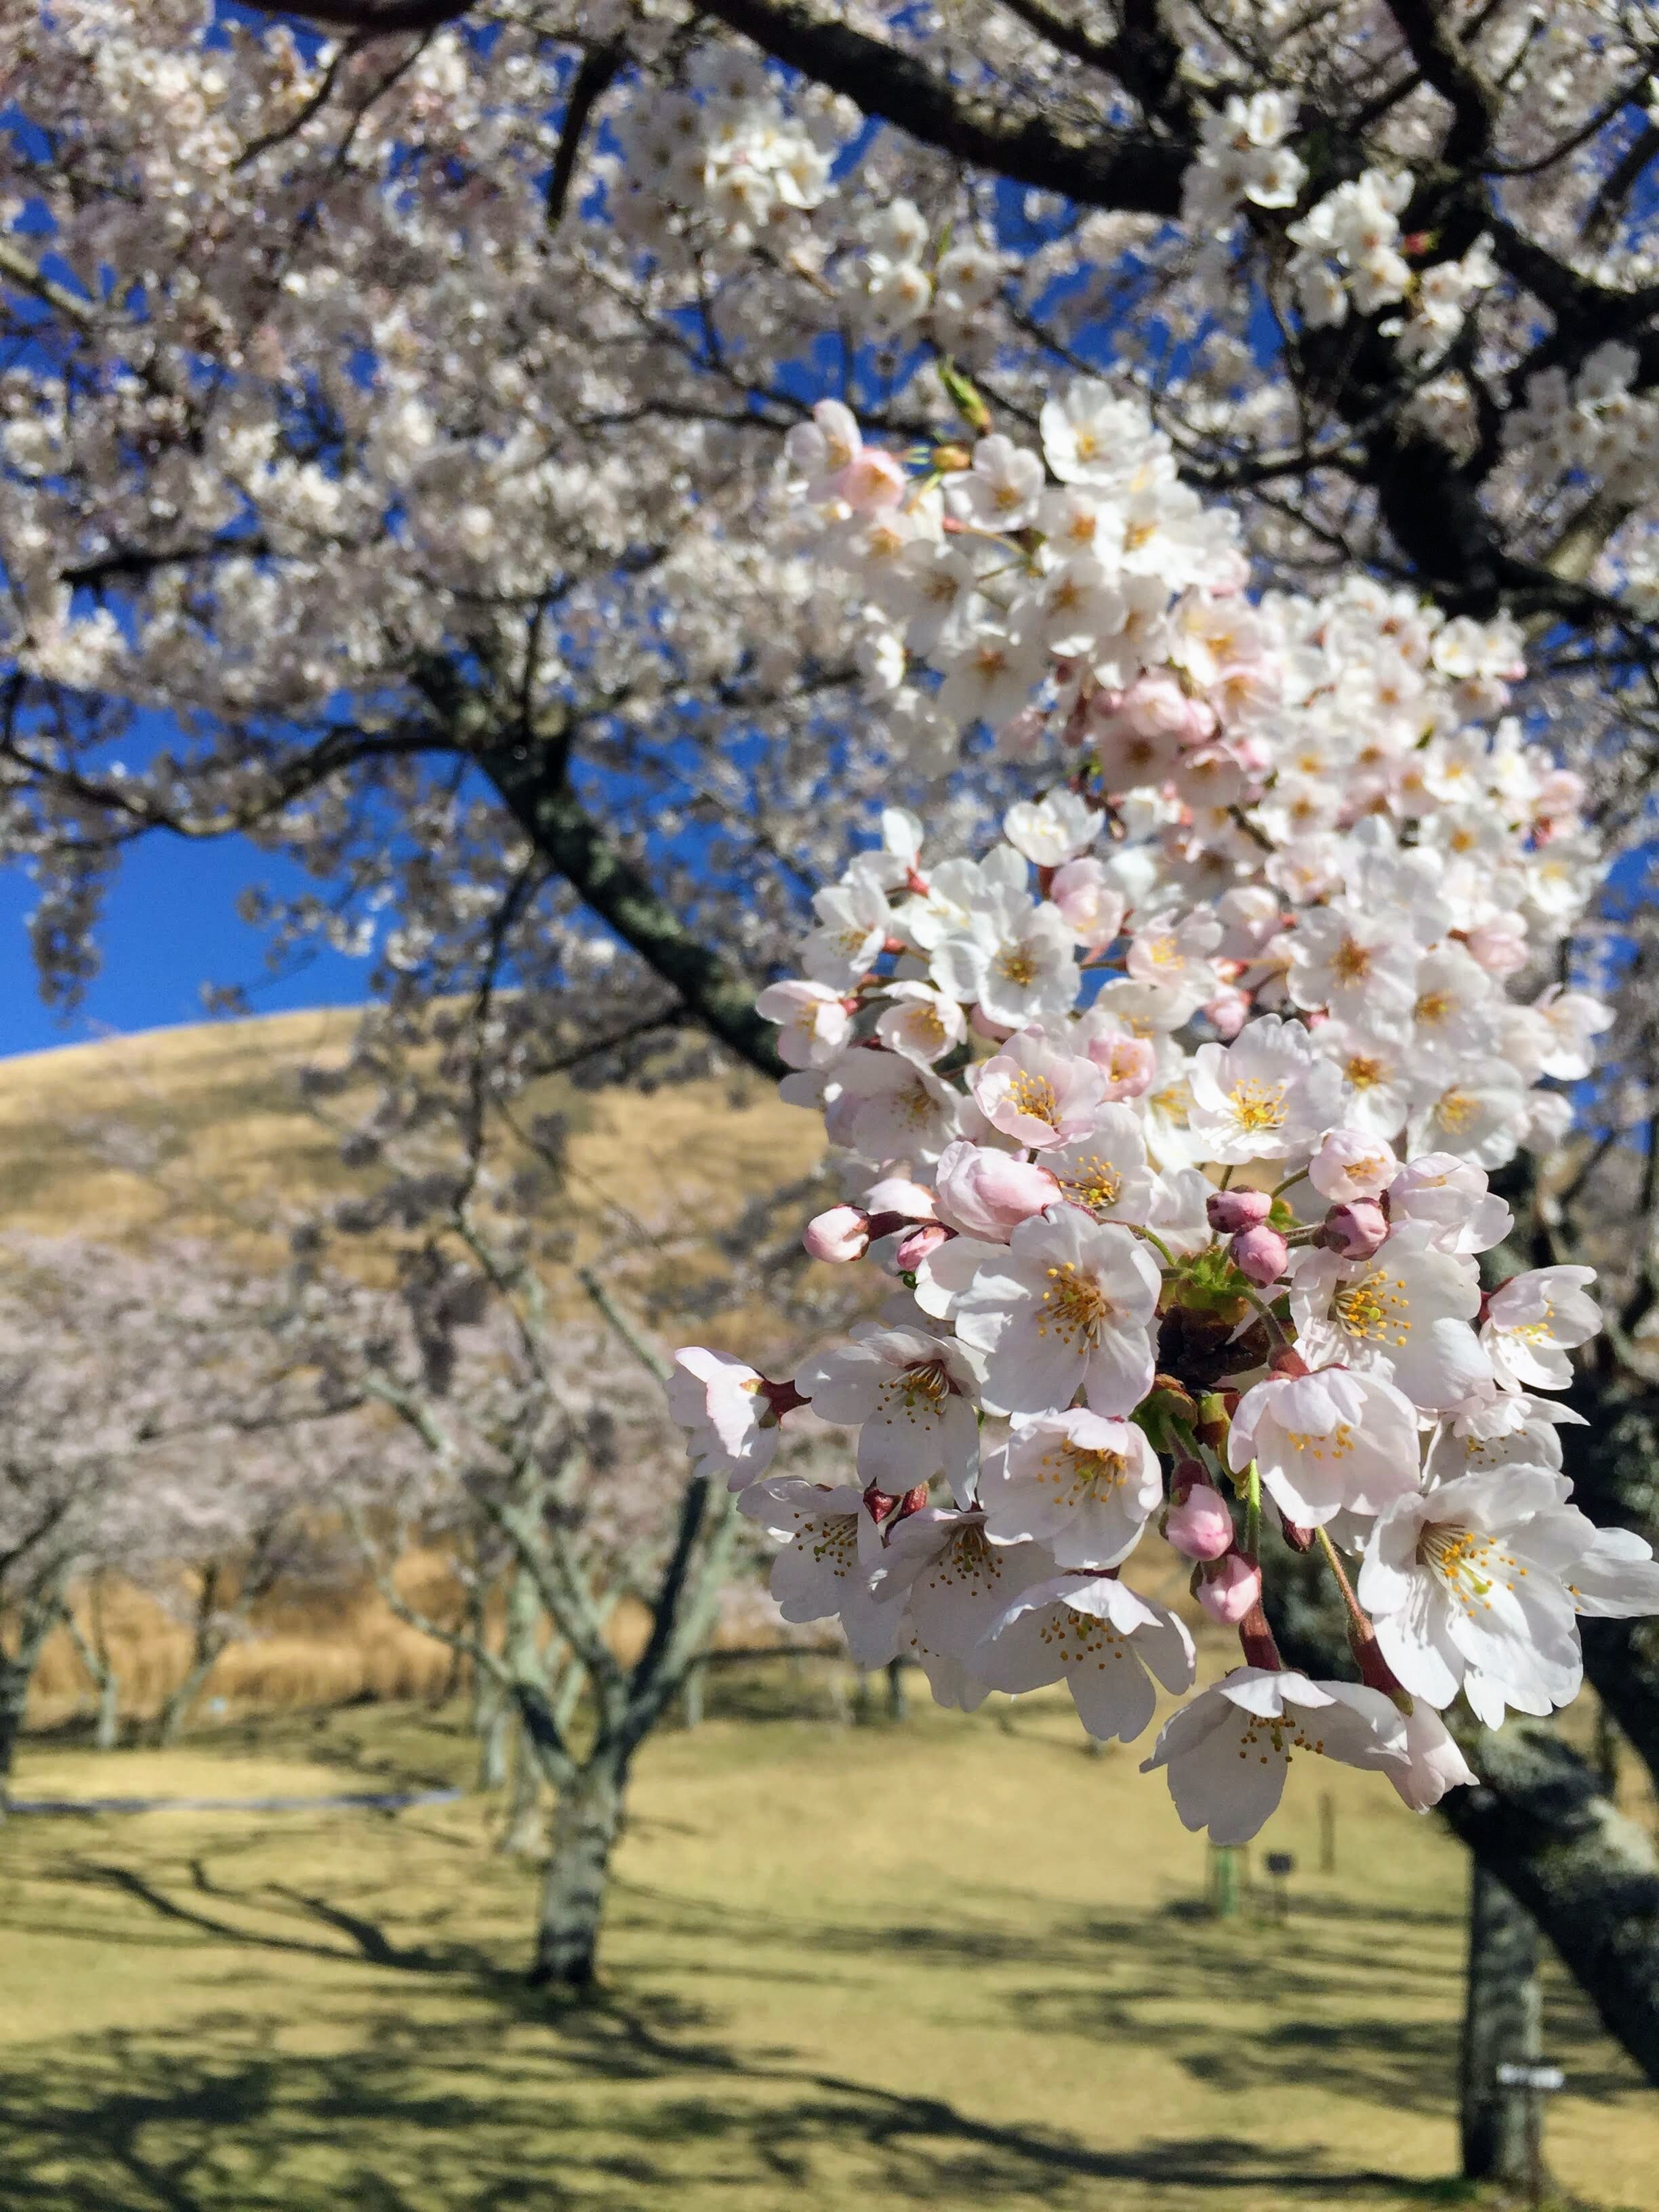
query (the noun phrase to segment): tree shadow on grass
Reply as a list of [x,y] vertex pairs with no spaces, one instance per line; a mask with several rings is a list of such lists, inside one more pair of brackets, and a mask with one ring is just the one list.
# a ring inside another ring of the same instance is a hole
[[[1268,1926],[1080,1911],[1012,1887],[970,1891],[937,1917],[866,1922],[779,1913],[618,1881],[612,1902],[617,1951],[651,1961],[611,1993],[553,2012],[514,1972],[519,1945],[455,1938],[441,1905],[419,1917],[259,1876],[233,1844],[157,1875],[104,1855],[78,1854],[32,1885],[31,1922],[47,1894],[60,1931],[115,1944],[230,1956],[226,1987],[246,1991],[240,1951],[359,1967],[369,1978],[328,1984],[328,2056],[293,2050],[294,2028],[243,2009],[165,2029],[57,2044],[37,2056],[0,2053],[0,2208],[12,2212],[668,2212],[691,2199],[768,2212],[795,2197],[875,2209],[1064,2201],[1084,2212],[1182,2212],[1308,2203],[1395,2206],[1446,2201],[1443,2189],[1343,2163],[1342,2152],[1214,2134],[1113,2142],[1112,2104],[1092,2136],[975,2114],[951,2101],[817,2069],[793,2050],[725,2041],[721,2029],[761,1983],[838,1982],[882,2000],[868,1968],[883,1956],[938,1980],[928,2001],[960,2002],[965,1968],[984,2019],[1093,2045],[1109,2081],[1112,2052],[1153,2035],[1210,2087],[1309,2087],[1404,2109],[1447,2111],[1455,2068],[1457,1946],[1425,1946],[1385,1907]],[[1626,2087],[1597,2066],[1583,2010],[1567,1999],[1551,2022],[1578,2089]],[[1258,2025],[1245,2049],[1203,1993],[1224,1987]],[[1368,1975],[1363,2020],[1340,2001]],[[82,1899],[101,1903],[90,1925],[66,1924]],[[1115,2124],[1133,2139],[1149,2117],[1136,2110]],[[1406,2020],[1405,1999],[1432,2016]]]
[[667,2212],[699,2190],[768,2212],[798,2192],[832,2186],[853,2205],[953,2207],[1053,2197],[1106,2211],[1121,2204],[1168,2208],[1337,2199],[1391,2207],[1438,2201],[1437,2191],[1319,2155],[1219,2135],[1104,2148],[1059,2130],[978,2119],[950,2101],[751,2058],[706,2035],[684,2036],[653,2006],[602,1997],[532,2037],[469,2044],[453,2022],[423,2023],[363,2014],[346,2023],[356,2045],[323,2056],[272,2052],[270,2023],[250,2014],[217,2013],[170,2032],[121,2034],[0,2063],[0,2143],[7,2212]]

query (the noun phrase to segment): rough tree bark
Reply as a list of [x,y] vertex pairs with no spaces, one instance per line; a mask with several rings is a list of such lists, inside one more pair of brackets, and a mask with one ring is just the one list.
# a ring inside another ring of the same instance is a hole
[[1538,1936],[1532,1919],[1490,1872],[1472,1862],[1464,2021],[1460,2059],[1460,2130],[1462,2173],[1467,2179],[1522,2183],[1528,2173],[1526,2094],[1502,2085],[1498,2072],[1504,2064],[1537,2061],[1540,2049],[1541,1997],[1538,1971]]
[[552,1824],[552,1849],[543,1884],[534,1964],[529,1978],[533,1986],[582,1993],[593,1984],[598,1941],[611,1854],[621,1827],[628,1771],[627,1760],[609,1746],[592,1758],[559,1792]]

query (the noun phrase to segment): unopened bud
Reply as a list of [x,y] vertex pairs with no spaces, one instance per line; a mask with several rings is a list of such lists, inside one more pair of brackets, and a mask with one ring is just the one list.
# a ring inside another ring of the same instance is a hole
[[1285,1238],[1279,1232],[1262,1224],[1233,1237],[1229,1247],[1230,1256],[1241,1273],[1255,1285],[1264,1287],[1279,1280],[1288,1262],[1289,1252]]
[[1317,1243],[1346,1260],[1358,1261],[1370,1258],[1387,1240],[1390,1225],[1380,1206],[1374,1200],[1357,1200],[1332,1208],[1315,1237]]
[[1203,1574],[1195,1593],[1200,1604],[1212,1619],[1224,1625],[1236,1625],[1243,1620],[1260,1601],[1262,1585],[1259,1567],[1235,1552],[1216,1561]]
[[936,1223],[926,1223],[915,1229],[897,1247],[894,1255],[896,1266],[901,1272],[914,1272],[933,1250],[950,1239],[951,1232],[942,1224]]
[[1176,1552],[1190,1559],[1203,1561],[1218,1559],[1231,1549],[1234,1540],[1234,1522],[1224,1499],[1206,1480],[1194,1482],[1170,1509],[1164,1525],[1165,1539]]
[[1231,1236],[1253,1228],[1265,1221],[1271,1212],[1273,1201],[1269,1193],[1252,1188],[1214,1190],[1206,1196],[1206,1212],[1210,1226],[1219,1234]]
[[869,1217],[860,1208],[843,1205],[830,1209],[810,1220],[803,1235],[804,1248],[811,1258],[822,1261],[840,1263],[855,1260],[862,1255],[870,1243]]

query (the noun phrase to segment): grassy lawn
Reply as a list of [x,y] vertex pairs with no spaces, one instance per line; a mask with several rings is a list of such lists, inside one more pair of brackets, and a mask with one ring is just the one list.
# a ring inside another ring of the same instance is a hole
[[[1204,1854],[1127,1751],[1090,1759],[1061,1708],[1001,1703],[1001,1718],[923,1712],[902,1728],[722,1717],[647,1747],[613,1894],[602,2001],[554,2021],[520,1988],[534,1873],[491,1854],[479,1801],[409,1814],[185,1814],[15,1822],[0,1839],[0,2196],[7,2212],[451,2212],[451,2208],[605,2208],[605,2212],[896,2212],[913,2206],[1173,2212],[1450,2203],[1463,1864],[1454,1845],[1366,1778],[1303,1763],[1264,1844],[1297,1855],[1290,1918],[1218,1923],[1203,1914]],[[24,1754],[18,1795],[292,1794],[464,1778],[471,1753],[458,1725],[410,1709],[276,1719],[171,1753],[90,1754],[36,1742]],[[1547,2041],[1571,2075],[1550,2112],[1549,2149],[1564,2184],[1599,2203],[1659,2208],[1659,2112],[1569,1989],[1552,1985]],[[1318,1794],[1337,1802],[1338,1871],[1318,1875]]]

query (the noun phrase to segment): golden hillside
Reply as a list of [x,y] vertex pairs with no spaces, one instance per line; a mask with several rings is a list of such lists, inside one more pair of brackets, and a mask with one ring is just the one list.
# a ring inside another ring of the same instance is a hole
[[[351,1010],[319,1010],[169,1029],[0,1060],[0,1233],[136,1240],[184,1230],[224,1233],[354,1187],[357,1180],[339,1164],[337,1135],[304,1102],[297,1079],[304,1066],[343,1060],[356,1019]],[[741,1076],[641,1093],[626,1090],[559,1094],[573,1128],[563,1207],[586,1256],[630,1247],[668,1226],[729,1226],[751,1197],[807,1175],[823,1150],[817,1117],[784,1106],[759,1080]],[[216,1669],[210,1693],[241,1708],[439,1693],[451,1669],[447,1651],[395,1620],[369,1585],[279,1590],[258,1610],[255,1636],[228,1650]],[[152,1711],[185,1667],[189,1637],[142,1592],[116,1583],[103,1593],[106,1627],[129,1714]],[[91,1694],[67,1637],[47,1649],[31,1706],[37,1723],[63,1718]],[[405,1564],[406,1595],[441,1614],[451,1581],[442,1558],[418,1551]],[[745,1340],[762,1317],[721,1315],[689,1325],[663,1319],[664,1334]]]
[[[198,1218],[258,1219],[278,1200],[295,1203],[349,1187],[331,1131],[302,1101],[297,1079],[306,1066],[343,1059],[357,1017],[347,1009],[311,1011],[167,1029],[0,1060],[0,1229],[46,1236],[76,1231],[98,1237],[139,1235],[165,1221],[178,1225],[180,1192]],[[662,1089],[647,1097],[626,1090],[562,1094],[572,1121],[569,1202],[574,1214],[595,1224],[625,1212],[647,1222],[688,1209],[713,1225],[732,1216],[748,1196],[805,1173],[822,1152],[822,1129],[814,1115],[785,1106],[756,1078],[740,1076]]]

